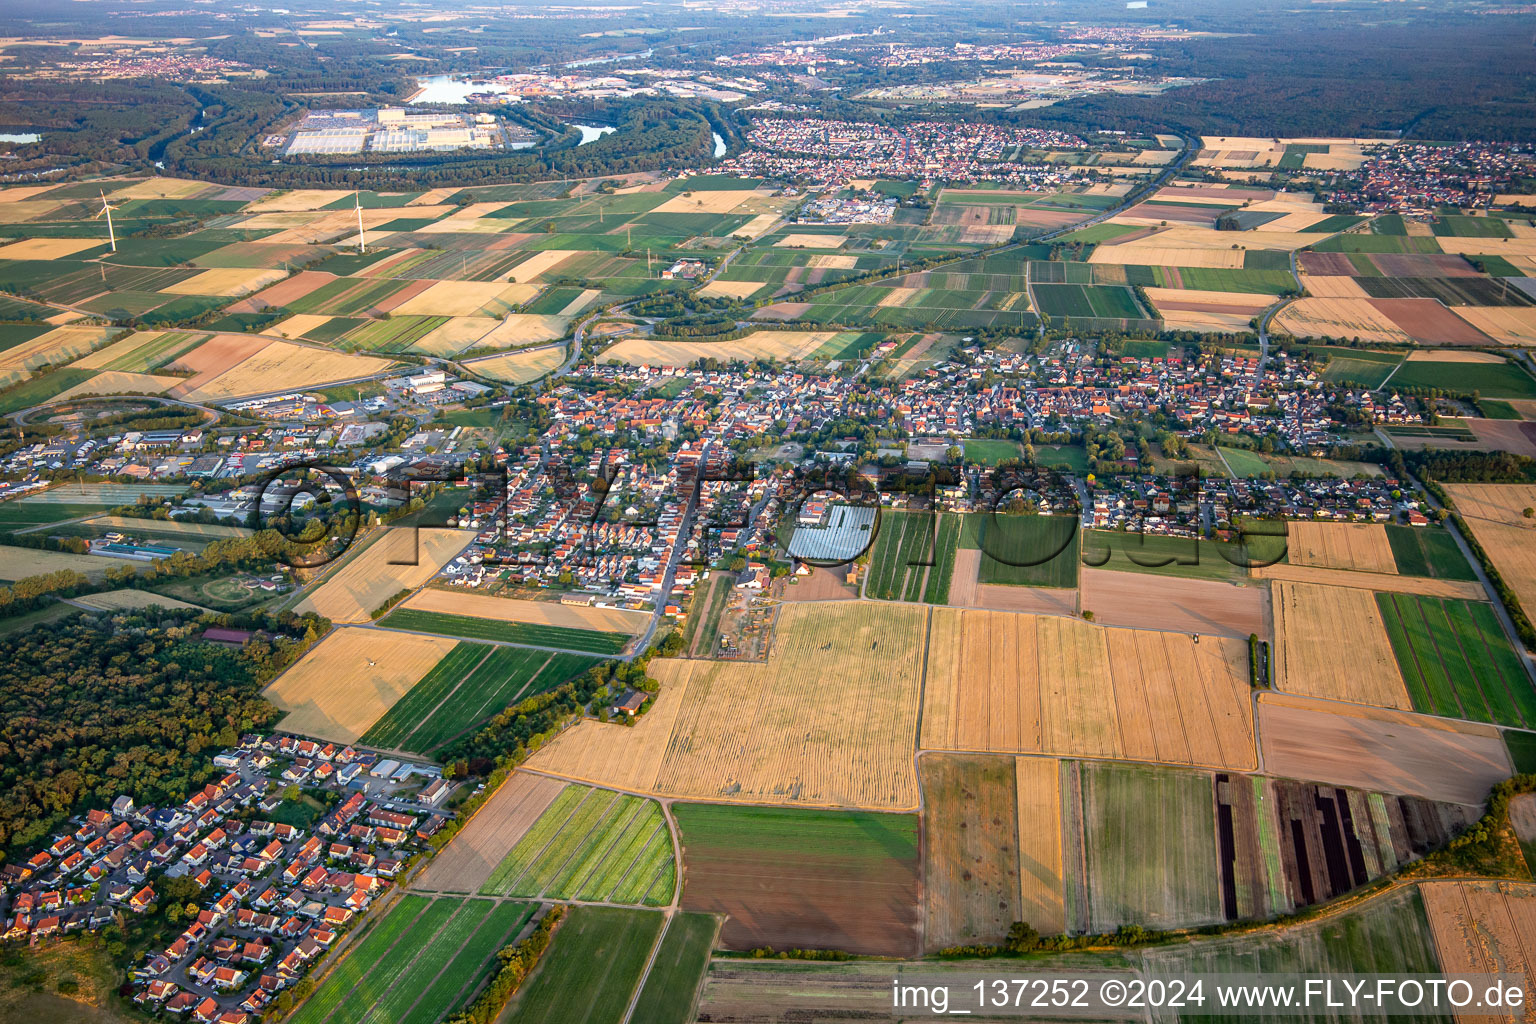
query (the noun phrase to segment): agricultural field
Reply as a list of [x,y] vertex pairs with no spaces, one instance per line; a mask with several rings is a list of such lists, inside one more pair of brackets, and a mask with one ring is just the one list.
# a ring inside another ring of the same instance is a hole
[[[861,601],[786,604],[779,612],[776,633],[766,661],[744,663],[671,659],[653,659],[648,670],[662,684],[653,708],[630,727],[584,720],[529,759],[529,767],[580,781],[679,798],[908,810],[918,805],[912,757],[915,747],[925,611],[920,608]],[[719,728],[723,721],[752,721],[752,729],[740,733]],[[823,684],[829,675],[841,681],[836,688]]]
[[422,891],[476,894],[508,853],[566,788],[566,784],[554,779],[524,772],[513,772],[444,849],[438,853],[412,887]]
[[518,622],[567,628],[636,634],[643,633],[651,621],[649,613],[617,608],[570,605],[552,601],[531,601],[498,597],[458,588],[428,587],[402,602],[400,608],[420,611],[473,617],[505,622]]
[[1536,692],[1520,657],[1510,645],[1490,605],[1401,594],[1379,594],[1376,599],[1414,710],[1450,717],[1527,728],[1536,727]]
[[657,1024],[687,1024],[694,1019],[693,1013],[721,922],[713,914],[681,913],[671,918],[654,962],[647,976],[632,1019]]
[[299,1024],[435,1024],[466,1004],[481,980],[493,968],[497,951],[513,942],[532,917],[537,906],[525,903],[405,894],[355,945],[290,1019]]
[[[923,833],[926,839],[923,888],[927,919],[924,942],[930,949],[1001,942],[1013,921],[1022,920],[1020,876],[1019,796],[1014,758],[953,755],[923,757],[919,771],[924,794]],[[1049,822],[1036,819],[1026,827],[1048,829]]]
[[1259,733],[1267,773],[1299,779],[1327,779],[1342,786],[1470,805],[1480,805],[1493,785],[1511,775],[1509,756],[1496,728],[1488,725],[1440,719],[1388,709],[1274,693],[1261,693],[1258,698]]
[[1442,578],[1380,573],[1362,573],[1276,563],[1254,567],[1249,573],[1253,578],[1330,587],[1344,587],[1371,591],[1412,594],[1477,601],[1487,599],[1487,594],[1479,583],[1452,578]]
[[566,1024],[622,1024],[632,996],[641,983],[652,950],[666,922],[661,912],[590,906],[569,907],[537,969],[516,994],[502,1020],[510,1024],[538,1024],[558,1020]]
[[508,896],[663,906],[673,902],[676,874],[671,835],[658,803],[643,798],[577,785],[566,786],[479,886],[481,895]]
[[1386,531],[1397,571],[1401,575],[1438,578],[1466,581],[1476,581],[1476,573],[1447,529],[1393,526],[1386,526]]
[[956,548],[961,531],[962,517],[954,514],[882,511],[879,532],[871,548],[866,593],[869,597],[887,600],[921,601],[933,604],[944,604],[948,599],[956,563]]
[[1414,707],[1393,653],[1393,646],[1372,592],[1361,589],[1276,581],[1271,585],[1275,626],[1274,669],[1276,684],[1283,691],[1334,700],[1351,701],[1407,710]]
[[1536,948],[1536,888],[1527,883],[1491,881],[1423,882],[1419,889],[1439,956],[1440,969],[1448,973],[1478,973],[1528,976],[1532,968],[1532,950]]
[[1295,522],[1287,524],[1288,557],[1290,564],[1366,572],[1397,573],[1396,559],[1389,543],[1385,526],[1378,524]]
[[0,581],[11,582],[29,577],[66,570],[78,572],[93,578],[99,578],[110,568],[120,567],[126,564],[123,560],[102,556],[76,554],[68,552],[0,545]]
[[392,612],[383,620],[385,624],[395,629],[442,634],[472,639],[602,654],[617,654],[623,651],[632,639],[631,635],[588,629],[550,625],[542,623],[500,620],[401,607]]
[[1250,770],[1255,766],[1247,642],[1206,636],[1197,643],[1187,634],[1102,627],[1067,618],[975,610],[935,609],[931,623],[922,724],[922,745],[925,749],[1130,759]]
[[295,608],[299,614],[312,611],[337,623],[365,623],[371,621],[371,613],[402,589],[414,589],[424,584],[473,540],[473,531],[421,528],[384,529],[363,545],[337,568],[329,571]]
[[1415,358],[1421,353],[1414,353],[1399,368],[1392,378],[1392,385],[1403,387],[1430,387],[1461,394],[1479,393],[1483,398],[1504,399],[1536,399],[1536,378],[1515,363],[1500,359],[1490,362],[1432,361]]
[[287,713],[278,727],[286,731],[342,743],[353,743],[457,646],[454,640],[374,629],[345,627],[332,632],[264,690],[265,697]]
[[1080,532],[1076,516],[1017,515],[977,513],[965,516],[958,543],[962,549],[977,549],[981,552],[977,580],[981,584],[1070,588],[1076,586],[1080,554]]
[[1475,540],[1480,544],[1500,575],[1526,608],[1536,608],[1536,546],[1530,542],[1536,537],[1536,522],[1523,516],[1524,508],[1536,507],[1536,486],[1515,484],[1447,484],[1446,489],[1466,522]]
[[918,953],[919,899],[918,819],[912,815],[675,803],[684,857],[684,909],[728,914],[719,942],[728,948],[823,948],[895,956],[910,956]]
[[559,686],[598,662],[594,659],[575,655],[462,642],[368,729],[361,740],[371,746],[432,754],[507,707],[523,699]]
[[135,611],[153,607],[207,611],[199,606],[145,591],[133,589],[126,589],[82,596],[75,599],[75,603],[94,609],[106,611]]

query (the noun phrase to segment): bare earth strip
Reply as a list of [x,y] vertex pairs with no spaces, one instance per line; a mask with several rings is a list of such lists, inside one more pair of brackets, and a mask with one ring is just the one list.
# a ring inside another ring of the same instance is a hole
[[1277,639],[1277,679],[1280,690],[1304,695],[1411,710],[1412,706],[1373,594],[1361,589],[1283,582],[1273,584]]
[[1243,639],[1250,635],[1269,636],[1268,596],[1262,586],[1244,586],[1225,581],[1190,579],[1085,567],[1079,572],[1082,608],[1093,612],[1095,622],[1105,625],[1222,635]]
[[462,588],[450,589],[429,588],[421,591],[401,604],[405,608],[511,622],[537,623],[572,628],[619,632],[635,635],[644,632],[652,618],[649,614],[622,609],[564,605],[556,602],[520,600],[475,593]]
[[1250,571],[1255,578],[1363,589],[1384,592],[1417,594],[1429,596],[1470,600],[1487,600],[1488,595],[1479,584],[1473,582],[1373,573],[1364,573],[1279,563]]
[[1266,774],[1472,805],[1482,803],[1492,785],[1509,777],[1512,770],[1502,741],[1496,728],[1389,710],[1265,692],[1259,696],[1259,726]]
[[476,893],[497,866],[565,787],[562,781],[523,772],[513,772],[492,798],[481,807],[441,853],[436,856],[413,888],[431,891]]

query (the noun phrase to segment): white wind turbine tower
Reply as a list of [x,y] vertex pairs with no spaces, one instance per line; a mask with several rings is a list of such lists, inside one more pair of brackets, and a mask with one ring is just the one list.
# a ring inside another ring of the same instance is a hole
[[366,254],[366,248],[361,207],[360,202],[360,192],[355,192],[355,207],[357,215],[358,229],[358,236],[359,254]]
[[111,218],[112,208],[106,199],[104,193],[99,190],[102,203],[102,209],[93,219],[99,218],[105,213],[109,234],[109,239],[110,249],[112,253],[116,253],[115,234]]

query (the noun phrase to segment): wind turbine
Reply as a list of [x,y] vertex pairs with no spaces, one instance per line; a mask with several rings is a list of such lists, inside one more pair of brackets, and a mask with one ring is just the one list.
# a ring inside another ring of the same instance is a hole
[[110,249],[112,253],[116,252],[115,234],[111,217],[112,208],[105,197],[104,192],[99,190],[102,203],[102,209],[93,219],[99,218],[105,213],[109,234],[109,239]]
[[360,202],[360,192],[354,192],[358,226],[358,236],[359,254],[366,254],[366,249],[362,213]]

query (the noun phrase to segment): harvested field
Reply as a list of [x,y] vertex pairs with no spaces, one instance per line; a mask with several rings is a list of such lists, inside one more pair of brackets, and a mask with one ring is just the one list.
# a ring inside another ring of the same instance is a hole
[[691,804],[677,804],[674,809],[681,835],[685,866],[684,909],[728,914],[719,942],[727,948],[829,948],[876,955],[911,956],[919,953],[919,893],[918,822],[915,815]]
[[228,526],[216,524],[205,524],[180,520],[153,520],[131,517],[102,515],[86,520],[85,525],[105,529],[118,530],[130,533],[145,532],[160,536],[185,537],[198,540],[208,540],[250,536],[250,531],[243,527]]
[[151,607],[162,607],[176,609],[208,610],[197,605],[137,589],[126,589],[82,596],[72,599],[73,603],[104,611],[131,610],[139,610]]
[[474,539],[473,531],[405,527],[388,529],[329,575],[295,607],[296,612],[314,611],[336,623],[362,623],[370,621],[370,613],[402,589],[414,589],[428,580]]
[[1523,509],[1536,506],[1536,486],[1513,484],[1450,484],[1445,486],[1474,536],[1504,580],[1526,609],[1536,609],[1536,528],[1536,523],[1523,517]]
[[478,891],[494,869],[566,786],[560,781],[523,772],[513,772],[491,798],[475,812],[467,824],[435,858],[413,887],[429,891],[473,893]]
[[183,378],[176,377],[114,371],[104,371],[54,396],[43,404],[53,404],[83,396],[138,393],[160,394],[181,383]]
[[1341,276],[1313,276],[1303,275],[1299,281],[1309,296],[1321,298],[1364,299],[1370,297],[1353,277]]
[[0,580],[11,582],[33,576],[68,570],[79,572],[94,577],[104,574],[107,569],[135,564],[121,559],[48,550],[0,545]]
[[474,373],[494,380],[515,384],[527,383],[544,376],[559,366],[565,359],[566,351],[564,346],[551,346],[530,351],[513,352],[472,361],[463,365]]
[[1355,571],[1397,574],[1397,568],[1384,526],[1380,524],[1293,522],[1287,525],[1287,544],[1290,564]]
[[[978,549],[968,548],[956,550],[952,579],[947,603],[955,607],[978,606],[985,607],[979,594],[978,574],[983,553]],[[996,589],[1012,593],[1024,588],[996,587]],[[1057,592],[1052,591],[1051,596],[1059,596]]]
[[[826,806],[910,809],[918,805],[913,766],[925,611],[920,607],[852,601],[816,604],[794,603],[781,608],[771,653],[764,664],[655,659],[648,670],[663,683],[657,703],[633,728],[584,721],[535,754],[528,765],[554,774],[637,791],[684,798]],[[824,685],[828,676],[840,679],[837,688]]]
[[208,269],[182,281],[159,290],[168,294],[209,295],[229,297],[241,296],[268,286],[285,279],[285,271],[236,268]]
[[502,325],[502,320],[486,317],[453,317],[409,345],[411,351],[434,355],[451,356],[470,348],[479,346],[483,339],[489,339],[493,332]]
[[1246,643],[1209,636],[1197,644],[1185,634],[1102,628],[1079,620],[972,610],[935,609],[931,626],[922,725],[923,748],[1117,758],[1250,769],[1255,766]]
[[454,281],[438,281],[394,308],[391,312],[398,315],[426,315],[500,318],[518,306],[534,298],[538,290],[536,286],[526,284],[510,285],[504,282]]
[[1098,264],[1119,264],[1236,269],[1243,269],[1245,252],[1239,250],[1177,247],[1160,243],[1165,234],[1158,234],[1132,242],[1118,245],[1112,243],[1097,245],[1087,262]]
[[1358,338],[1366,342],[1389,344],[1408,344],[1412,339],[1393,318],[1378,308],[1377,303],[1382,300],[1314,297],[1296,300],[1282,309],[1274,318],[1276,328],[1297,337],[1313,337]]
[[[928,952],[957,945],[1001,943],[1013,921],[1022,920],[1019,845],[1020,817],[1014,758],[956,755],[922,757],[919,770],[924,794],[924,893],[927,921],[924,937]],[[1026,823],[1030,829],[1048,830],[1050,822],[1033,818]],[[1053,790],[1060,788],[1054,771],[1049,781]],[[1056,838],[1059,847],[1059,819]],[[1059,879],[1059,852],[1056,869]]]
[[529,283],[542,274],[553,270],[568,258],[578,254],[573,250],[544,250],[535,253],[512,269],[508,275],[508,280],[515,283]]
[[462,589],[426,588],[400,604],[400,608],[489,619],[497,621],[533,623],[569,628],[616,632],[637,635],[644,632],[651,619],[650,614],[622,609],[564,605],[557,602],[521,600],[480,594]]
[[601,353],[597,361],[628,363],[632,365],[686,366],[702,358],[714,358],[723,361],[748,361],[765,358],[793,361],[810,356],[839,333],[834,331],[758,331],[736,340],[715,342],[668,341],[659,339],[635,338],[623,340]]
[[1501,354],[1479,351],[1459,351],[1443,352],[1422,350],[1409,353],[1406,358],[1408,362],[1459,363],[1505,365],[1507,361]]
[[1210,776],[1202,773],[1108,763],[1083,764],[1083,808],[1090,932],[1110,932],[1126,923],[1152,928],[1195,926],[1223,921],[1219,882],[1216,872],[1216,834]]
[[145,372],[171,362],[178,353],[197,344],[201,337],[187,332],[140,331],[126,336],[75,361],[71,368]]
[[1244,640],[1251,634],[1269,636],[1268,596],[1263,587],[1235,585],[1224,581],[1192,579],[1084,567],[1080,574],[1081,607],[1092,612],[1098,624],[1226,636]]
[[838,249],[847,243],[848,239],[842,236],[832,235],[796,233],[791,233],[785,235],[774,244],[778,247],[824,249]]
[[[1530,979],[1536,958],[1536,887],[1528,883],[1497,881],[1425,881],[1419,885],[1442,970],[1449,974],[1479,974],[1525,977],[1528,1000],[1531,989]],[[1456,1014],[1459,1022],[1504,1022],[1511,1019],[1510,1013],[1486,1015]],[[1529,1020],[1536,1011],[1528,1007],[1518,1018]]]
[[1274,296],[1260,293],[1149,287],[1143,290],[1158,310],[1222,313],[1255,315],[1274,302]]
[[55,238],[41,237],[17,241],[0,247],[0,260],[61,260],[79,252],[103,247],[103,242],[96,238]]
[[1457,307],[1454,312],[1476,329],[1492,338],[1500,344],[1517,345],[1536,345],[1536,307],[1522,306],[1518,307]]
[[457,644],[453,640],[372,629],[342,627],[327,636],[263,691],[266,698],[288,713],[278,725],[281,730],[340,743],[353,743]]
[[1410,710],[1412,705],[1373,594],[1365,590],[1286,582],[1273,583],[1275,630],[1275,677],[1280,690],[1303,695]]
[[62,364],[76,357],[83,356],[106,343],[120,332],[114,328],[64,326],[56,328],[29,340],[0,351],[0,385],[4,385],[7,374],[14,374],[14,379],[21,380],[29,371],[46,364]]
[[746,299],[765,287],[766,282],[756,281],[728,280],[717,280],[709,283],[699,290],[699,296],[709,298],[721,297],[739,299]]
[[1017,794],[1017,827],[1019,846],[1020,919],[1032,925],[1043,935],[1065,932],[1063,829],[1061,808],[1062,784],[1059,760],[1048,758],[1021,757],[1015,759],[1015,783]]
[[1313,584],[1334,587],[1347,587],[1384,592],[1421,594],[1429,596],[1475,600],[1486,600],[1488,595],[1479,583],[1450,579],[1356,572],[1278,563],[1250,570],[1255,578]]
[[1508,755],[1495,727],[1455,722],[1397,711],[1265,692],[1259,696],[1259,727],[1266,773],[1464,804],[1481,804],[1492,785],[1512,774]]
[[719,214],[730,213],[743,203],[758,195],[753,189],[741,190],[708,190],[676,195],[652,209],[650,213],[700,213]]
[[[394,364],[387,359],[316,349],[282,341],[273,341],[223,373],[201,383],[196,377],[174,390],[182,397],[201,402],[218,401],[277,391],[301,389],[381,373]],[[208,348],[212,341],[196,351]]]

